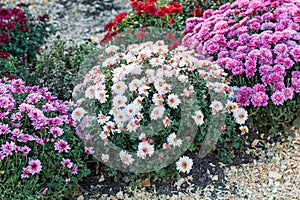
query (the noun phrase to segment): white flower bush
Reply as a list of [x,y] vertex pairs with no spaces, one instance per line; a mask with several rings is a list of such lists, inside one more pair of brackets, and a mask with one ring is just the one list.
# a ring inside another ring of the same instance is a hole
[[[96,157],[107,165],[124,171],[137,172],[145,172],[159,170],[176,161],[176,169],[180,172],[190,173],[193,163],[192,159],[185,156],[180,158],[181,153],[177,156],[176,152],[185,152],[193,143],[193,139],[208,129],[212,115],[220,113],[231,113],[231,118],[236,120],[237,124],[243,124],[247,118],[247,112],[242,108],[232,106],[221,101],[221,98],[211,101],[209,95],[216,94],[226,99],[231,90],[225,80],[223,70],[211,62],[197,59],[197,55],[185,47],[179,46],[172,50],[162,39],[155,42],[150,41],[124,46],[111,45],[98,54],[100,61],[84,74],[84,80],[77,85],[73,91],[74,103],[75,108],[72,114],[73,119],[78,122],[77,130],[89,146],[93,144]],[[219,124],[218,130],[225,124]],[[196,145],[200,145],[199,139]],[[196,134],[189,133],[194,131]],[[202,143],[204,138],[201,136]]]

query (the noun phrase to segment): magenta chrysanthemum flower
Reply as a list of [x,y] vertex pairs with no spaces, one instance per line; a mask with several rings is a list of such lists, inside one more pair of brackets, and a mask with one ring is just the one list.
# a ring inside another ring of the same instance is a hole
[[254,94],[251,99],[252,104],[256,107],[259,106],[266,106],[268,103],[268,99],[269,99],[268,95],[264,92],[259,91],[259,92],[254,93]]
[[254,93],[259,92],[265,92],[265,86],[262,84],[257,84],[253,86],[253,91]]
[[285,99],[286,100],[288,100],[293,98],[293,94],[294,92],[292,88],[284,88],[282,91],[283,95],[284,93]]
[[53,127],[50,129],[50,133],[54,136],[54,138],[62,136],[64,132],[63,129],[62,129],[58,127]]
[[25,146],[21,148],[21,152],[22,151],[24,156],[27,156],[31,150],[28,146]]
[[42,170],[42,166],[40,160],[30,160],[29,163],[29,167],[28,165],[29,172],[33,175],[37,173],[40,173]]
[[93,154],[94,152],[93,147],[85,147],[85,153],[88,154]]
[[7,124],[0,124],[0,135],[2,135],[7,134],[11,132]]
[[22,180],[24,178],[29,178],[30,171],[28,167],[24,168],[23,168],[21,176]]
[[271,96],[272,102],[276,105],[282,105],[284,103],[285,99],[285,97],[283,93],[278,91],[276,92]]
[[4,156],[5,155],[12,155],[13,151],[14,151],[16,146],[14,142],[9,142],[11,143],[5,142],[7,143],[3,144],[2,143],[1,150]]
[[55,149],[56,150],[61,153],[61,152],[65,152],[67,153],[70,149],[70,148],[67,142],[63,140],[60,140],[54,143]]
[[64,159],[63,157],[62,161],[63,160],[61,163],[62,165],[70,169],[73,167],[73,164],[70,159]]
[[73,164],[73,166],[71,170],[71,173],[74,175],[78,173],[77,170],[78,170],[78,166],[75,164]]

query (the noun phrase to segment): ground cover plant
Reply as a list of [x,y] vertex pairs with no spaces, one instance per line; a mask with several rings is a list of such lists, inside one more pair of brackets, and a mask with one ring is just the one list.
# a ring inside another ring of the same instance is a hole
[[194,49],[200,54],[208,56],[210,60],[220,65],[230,76],[232,86],[238,87],[236,99],[238,103],[246,108],[250,115],[249,124],[254,130],[266,133],[274,133],[280,131],[285,131],[289,129],[293,126],[299,128],[300,122],[300,99],[299,76],[300,72],[299,63],[299,19],[300,7],[299,2],[293,1],[267,1],[269,0],[258,1],[238,0],[232,3],[228,3],[222,6],[217,11],[209,10],[203,13],[203,17],[197,18],[189,18],[184,33],[183,45],[188,46]]
[[26,86],[21,79],[17,79],[9,80],[3,77],[0,81],[0,173],[1,180],[0,193],[0,199],[36,199],[40,198],[51,199],[62,199],[70,194],[70,192],[78,188],[78,181],[89,174],[85,161],[91,150],[86,148],[78,137],[75,136],[74,127],[75,125],[68,112],[69,108],[68,103],[57,99],[45,88],[41,88],[37,86]]

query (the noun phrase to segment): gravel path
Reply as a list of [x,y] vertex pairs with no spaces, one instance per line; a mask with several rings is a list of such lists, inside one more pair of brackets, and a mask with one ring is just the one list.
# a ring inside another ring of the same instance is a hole
[[[78,43],[82,43],[85,40],[91,37],[101,38],[104,32],[103,27],[107,22],[112,21],[119,12],[128,10],[130,6],[128,0],[23,0],[23,2],[29,5],[29,9],[32,14],[38,16],[47,13],[50,17],[50,22],[55,25],[57,31],[56,35],[60,35],[62,40],[67,40],[71,39]],[[17,4],[19,0],[4,0],[0,1],[9,7],[12,7]],[[56,36],[54,36],[48,39],[49,43],[54,40]]]
[[[256,140],[252,144],[255,148],[247,152],[259,156],[259,160],[254,160],[250,163],[228,167],[221,163],[218,164],[224,171],[226,186],[222,188],[218,188],[213,184],[209,185],[204,189],[198,189],[191,175],[180,178],[171,188],[175,191],[182,187],[188,188],[184,192],[180,192],[176,195],[168,194],[157,194],[154,186],[150,186],[153,192],[149,193],[149,188],[145,188],[129,192],[119,191],[116,195],[112,196],[106,194],[80,195],[77,200],[90,199],[169,199],[251,199],[262,200],[266,199],[275,200],[295,200],[300,199],[300,134],[298,130],[295,140],[284,144],[275,143],[262,145],[268,148],[265,149],[258,148],[258,144],[264,142]],[[22,0],[27,3],[31,12],[36,15],[47,13],[51,17],[50,21],[56,25],[59,34],[63,40],[72,39],[78,43],[83,42],[91,36],[98,38],[103,35],[103,26],[106,22],[111,21],[118,12],[128,9],[129,5],[128,0],[35,0]],[[2,0],[2,3],[11,6],[18,2],[14,0]],[[214,174],[210,174],[210,178],[217,183],[219,177]],[[55,40],[53,36],[49,41]]]

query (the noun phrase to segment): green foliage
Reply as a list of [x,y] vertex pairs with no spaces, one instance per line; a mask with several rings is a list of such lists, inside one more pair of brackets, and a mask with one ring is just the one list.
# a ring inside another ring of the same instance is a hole
[[74,81],[81,66],[81,64],[84,60],[86,56],[88,56],[91,51],[95,49],[95,45],[89,43],[78,45],[71,41],[71,44],[69,45],[64,41],[57,39],[52,46],[47,46],[44,51],[42,51],[40,56],[37,61],[36,66],[36,70],[31,74],[32,80],[36,79],[37,84],[42,85],[46,87],[54,94],[60,99],[65,100],[69,100],[72,96],[72,92],[74,85]]

